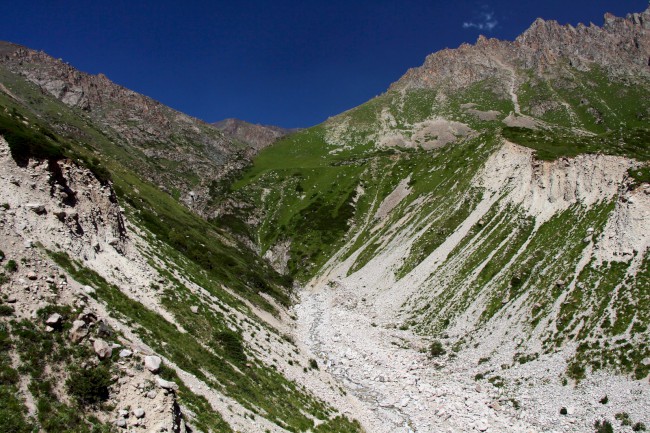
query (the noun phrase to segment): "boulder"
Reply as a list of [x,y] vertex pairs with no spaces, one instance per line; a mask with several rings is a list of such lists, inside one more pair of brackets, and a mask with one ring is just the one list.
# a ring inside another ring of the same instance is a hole
[[29,272],[27,275],[27,277],[28,279],[34,281],[32,280],[37,280],[38,278],[37,274],[33,272]]
[[28,203],[23,206],[27,209],[30,210],[39,215],[45,214],[46,210],[44,205],[39,203]]
[[56,327],[58,325],[62,322],[62,317],[59,313],[54,313],[47,318],[45,322],[48,325],[52,327]]
[[157,395],[157,392],[155,390],[151,390],[146,393],[146,397],[150,399],[154,399]]
[[159,372],[161,365],[162,361],[160,357],[156,356],[145,356],[144,361],[145,368],[153,373],[155,373]]
[[159,377],[157,379],[158,384],[160,388],[168,390],[175,391],[179,389],[179,387],[176,383],[169,381],[167,381]]
[[93,348],[95,352],[100,359],[104,359],[109,358],[112,354],[112,349],[110,345],[105,341],[100,339],[96,339],[93,343]]
[[125,419],[123,418],[118,418],[115,422],[116,426],[121,428],[125,428],[127,427],[127,423]]
[[111,329],[103,320],[98,323],[97,335],[104,338],[111,337],[113,333],[112,329]]
[[144,417],[145,415],[145,410],[139,407],[133,410],[133,414],[136,418],[140,419]]
[[75,320],[72,325],[72,327],[70,330],[70,340],[75,343],[79,343],[84,338],[88,335],[89,331],[88,326],[87,328],[86,323],[82,320]]
[[198,306],[191,306],[190,309],[192,313],[197,314],[198,312],[198,308],[199,310]]
[[127,358],[132,356],[133,352],[130,350],[126,349],[122,349],[119,353],[119,357],[122,358]]

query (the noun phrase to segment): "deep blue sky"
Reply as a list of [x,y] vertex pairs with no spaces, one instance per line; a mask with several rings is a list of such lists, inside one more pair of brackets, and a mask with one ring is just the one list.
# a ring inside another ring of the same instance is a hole
[[179,110],[207,121],[236,117],[254,122],[291,127],[309,126],[357,105],[384,91],[409,68],[420,65],[426,55],[446,47],[454,48],[463,42],[474,42],[479,34],[512,40],[538,17],[575,25],[579,22],[602,24],[602,17],[606,10],[620,16],[630,12],[640,12],[648,6],[648,0],[549,0],[526,2],[512,0],[456,1],[421,0],[383,1],[330,0],[326,1],[171,1],[75,0],[7,1],[2,8],[0,39],[19,43],[64,59],[83,71],[106,74],[113,81],[158,100]]

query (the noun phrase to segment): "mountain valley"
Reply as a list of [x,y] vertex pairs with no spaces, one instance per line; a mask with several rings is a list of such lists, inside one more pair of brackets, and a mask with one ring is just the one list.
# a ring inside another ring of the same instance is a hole
[[0,432],[107,432],[111,431],[230,432],[567,432],[644,431],[650,420],[650,9],[621,18],[606,14],[603,26],[569,26],[539,19],[513,42],[487,38],[429,55],[421,67],[410,69],[382,95],[311,128],[290,131],[231,119],[209,125],[111,82],[106,76],[86,74],[47,54],[9,43],[0,43],[0,372]]

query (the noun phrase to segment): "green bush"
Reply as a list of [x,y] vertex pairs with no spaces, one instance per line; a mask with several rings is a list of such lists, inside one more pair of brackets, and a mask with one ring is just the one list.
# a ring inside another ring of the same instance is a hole
[[637,432],[642,431],[646,431],[646,427],[644,423],[640,422],[638,422],[632,427],[633,431]]
[[0,305],[0,317],[5,316],[9,316],[13,314],[14,312],[14,308],[8,305]]
[[16,272],[18,268],[18,266],[14,259],[10,259],[5,266],[5,270],[6,269],[10,272]]
[[443,355],[447,352],[446,351],[443,345],[439,340],[434,340],[431,344],[429,348],[429,353],[430,357],[438,357]]
[[595,433],[614,433],[614,431],[612,425],[609,421],[605,420],[601,421],[597,421],[594,423]]
[[66,382],[66,386],[70,394],[77,402],[80,406],[85,406],[99,403],[108,399],[109,393],[108,389],[111,384],[111,377],[107,368],[102,366],[93,368],[73,371],[69,378]]
[[311,369],[315,370],[319,370],[319,368],[318,364],[316,360],[312,358],[312,359],[309,360],[309,365]]
[[628,426],[632,425],[632,423],[630,419],[629,414],[625,412],[621,412],[616,414],[615,417],[616,420],[620,421],[621,425],[624,426]]

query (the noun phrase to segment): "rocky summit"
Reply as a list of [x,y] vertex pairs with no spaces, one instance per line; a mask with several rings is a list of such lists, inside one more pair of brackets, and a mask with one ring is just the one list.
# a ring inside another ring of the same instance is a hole
[[497,432],[645,432],[650,417],[650,9],[622,18],[606,15],[602,26],[566,26],[540,19],[513,42],[480,37],[477,43],[432,54],[378,97],[313,127],[292,132],[231,119],[211,125],[42,53],[4,41],[0,48],[0,432],[366,432],[370,433]]

